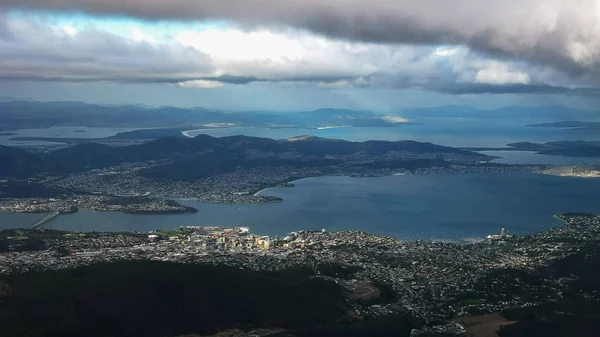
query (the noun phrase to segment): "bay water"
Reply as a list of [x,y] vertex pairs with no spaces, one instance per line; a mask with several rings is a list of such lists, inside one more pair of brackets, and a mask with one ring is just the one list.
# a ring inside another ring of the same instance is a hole
[[[261,194],[282,197],[284,202],[268,204],[206,204],[188,199],[181,202],[199,209],[197,214],[151,215],[134,215],[115,212],[98,212],[83,210],[75,214],[61,215],[45,224],[45,228],[79,231],[146,231],[192,225],[249,226],[254,233],[275,236],[282,236],[296,230],[358,230],[387,235],[403,239],[449,239],[482,238],[489,234],[495,234],[505,227],[507,233],[522,234],[532,233],[562,224],[553,215],[570,211],[600,212],[600,180],[530,174],[500,174],[481,173],[475,174],[406,175],[371,178],[321,177],[299,180],[294,187],[283,187],[264,190]],[[40,215],[0,212],[0,228],[26,227]]]

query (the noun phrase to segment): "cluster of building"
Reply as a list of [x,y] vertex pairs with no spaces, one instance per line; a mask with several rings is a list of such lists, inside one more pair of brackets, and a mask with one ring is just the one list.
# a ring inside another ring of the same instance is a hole
[[[250,233],[249,227],[238,227],[226,228],[214,226],[185,226],[176,231],[170,231],[167,239],[173,242],[177,242],[183,245],[205,251],[225,251],[234,252],[253,251],[259,249],[268,250],[271,245],[271,239],[267,236],[260,236]],[[156,241],[161,239],[160,231],[156,233],[152,232],[147,238],[151,241]]]
[[47,213],[57,211],[64,213],[69,213],[74,211],[76,202],[71,201],[58,198],[0,198],[0,211],[24,213]]
[[452,174],[475,173],[535,173],[539,174],[543,173],[544,166],[536,165],[450,165],[447,167],[441,167],[419,168],[414,171],[415,174]]
[[580,164],[582,165],[559,166],[555,167],[551,167],[543,171],[544,174],[554,175],[561,176],[580,177],[587,178],[600,178],[600,165],[586,164]]

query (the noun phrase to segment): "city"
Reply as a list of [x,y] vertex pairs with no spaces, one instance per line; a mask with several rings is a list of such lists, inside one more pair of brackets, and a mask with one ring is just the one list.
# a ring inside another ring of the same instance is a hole
[[600,0],[127,0],[0,0],[0,337],[600,337]]
[[[332,281],[352,291],[360,288],[381,289],[388,287],[394,291],[393,300],[367,306],[356,303],[355,309],[358,316],[373,317],[406,311],[430,324],[460,316],[477,315],[499,312],[507,309],[526,307],[549,301],[560,300],[572,281],[567,275],[547,273],[547,269],[556,262],[600,241],[600,215],[571,213],[558,216],[564,222],[564,226],[521,237],[498,234],[480,242],[406,241],[360,232],[297,231],[279,239],[253,234],[248,227],[230,227],[185,226],[178,229],[140,233],[73,233],[42,229],[36,230],[15,229],[2,231],[2,252],[0,256],[0,273],[11,273],[37,270],[70,268],[107,261],[146,260],[222,265],[264,272],[290,269],[301,266],[312,268],[315,276]],[[578,294],[586,298],[600,299],[600,291],[595,291]],[[453,329],[457,324],[438,325],[436,329]]]

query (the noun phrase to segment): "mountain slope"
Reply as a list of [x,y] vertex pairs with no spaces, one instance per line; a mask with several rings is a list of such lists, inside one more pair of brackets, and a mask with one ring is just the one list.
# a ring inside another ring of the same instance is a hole
[[26,177],[43,171],[46,165],[38,155],[21,150],[17,148],[8,147],[0,145],[0,177]]
[[194,138],[166,137],[136,145],[115,147],[94,143],[85,143],[47,153],[36,154],[5,147],[1,148],[0,176],[9,177],[26,177],[41,173],[64,174],[117,165],[123,163],[168,160],[172,163],[159,169],[169,177],[175,177],[176,173],[197,178],[222,172],[228,172],[240,167],[278,166],[317,167],[331,165],[373,165],[387,167],[409,161],[431,161],[443,166],[450,160],[471,163],[489,158],[478,153],[437,145],[412,141],[399,141],[395,142],[379,141],[355,142],[325,139],[312,137],[291,141],[241,136],[233,136],[217,138],[206,135],[200,135]]

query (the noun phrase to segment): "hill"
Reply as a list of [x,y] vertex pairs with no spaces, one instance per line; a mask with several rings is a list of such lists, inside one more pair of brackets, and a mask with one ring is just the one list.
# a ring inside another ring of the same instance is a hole
[[45,164],[43,160],[39,155],[27,152],[19,149],[0,145],[0,177],[24,177],[32,175],[44,170],[45,170]]
[[477,153],[454,148],[412,141],[399,141],[395,142],[379,141],[354,142],[316,138],[303,138],[292,141],[253,137],[237,136],[217,138],[205,135],[200,135],[194,138],[166,137],[136,145],[114,147],[95,143],[85,143],[46,153],[31,153],[15,148],[0,147],[0,176],[23,178],[39,174],[63,174],[107,167],[126,163],[168,160],[169,164],[160,166],[156,169],[147,171],[145,176],[160,179],[196,179],[218,173],[229,172],[241,167],[289,166],[296,167],[319,167],[333,165],[345,165],[387,167],[415,167],[446,166],[450,161],[466,163],[472,163],[490,158]]

